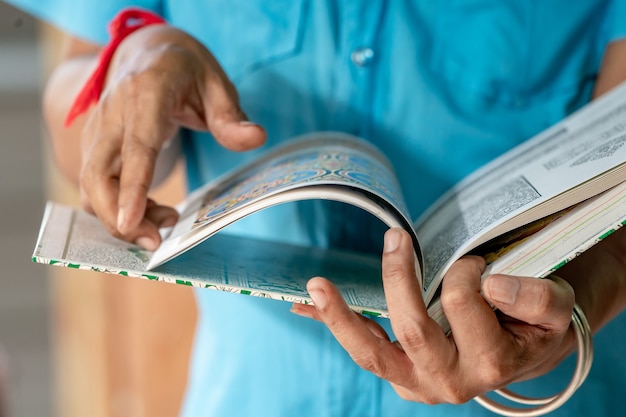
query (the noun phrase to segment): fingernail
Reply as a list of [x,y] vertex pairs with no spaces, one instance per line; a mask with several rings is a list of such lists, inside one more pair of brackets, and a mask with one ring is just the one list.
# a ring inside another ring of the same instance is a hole
[[290,310],[290,312],[296,315],[308,318],[312,318],[313,320],[314,316],[307,310],[297,308],[294,304]]
[[245,121],[240,121],[239,124],[241,126],[255,126],[258,124],[250,121],[244,120]]
[[126,226],[127,220],[127,216],[126,211],[122,208],[120,208],[118,212],[117,223],[117,228],[119,231],[123,231]]
[[398,248],[401,238],[401,234],[399,230],[394,229],[390,229],[385,233],[384,238],[384,252],[389,253],[387,252],[392,252]]
[[489,293],[489,298],[494,301],[504,304],[511,305],[515,303],[518,292],[520,288],[520,283],[516,278],[508,276],[499,275],[490,277],[487,281],[487,286]]
[[144,248],[145,249],[152,251],[156,250],[158,245],[157,244],[152,238],[146,237],[140,237],[136,240],[136,244]]
[[312,299],[315,306],[320,309],[324,309],[326,307],[327,303],[327,297],[323,290],[319,289],[313,289],[308,291],[310,296]]

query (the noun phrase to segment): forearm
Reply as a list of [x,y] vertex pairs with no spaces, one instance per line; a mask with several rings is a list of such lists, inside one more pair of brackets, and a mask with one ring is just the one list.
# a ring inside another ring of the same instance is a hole
[[558,271],[557,274],[567,280],[573,286],[576,296],[576,301],[584,311],[590,323],[592,330],[595,332],[626,308],[626,229],[622,228]]
[[[626,308],[626,228],[618,231],[558,271],[556,273],[566,279],[574,288],[576,295],[576,300],[585,313],[593,330],[596,331]],[[626,40],[620,40],[609,44],[605,52],[594,91],[594,99],[614,88],[626,79]]]
[[626,80],[626,39],[611,42],[607,47],[604,54],[601,67],[594,87],[593,97],[596,98],[611,90],[622,82]]
[[77,118],[71,126],[65,128],[64,121],[71,106],[80,89],[84,84],[95,67],[97,59],[97,53],[76,56],[66,59],[55,69],[46,85],[43,98],[43,113],[56,163],[62,173],[75,184],[78,184],[81,164],[80,137],[88,114]]

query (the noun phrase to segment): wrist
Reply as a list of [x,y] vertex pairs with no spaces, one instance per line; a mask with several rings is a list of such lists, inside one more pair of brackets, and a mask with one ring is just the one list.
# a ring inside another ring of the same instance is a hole
[[145,57],[155,54],[161,54],[169,50],[183,50],[193,55],[199,60],[203,60],[209,53],[205,46],[188,33],[167,24],[153,25],[144,27],[137,30],[128,36],[121,42],[113,55],[111,63],[111,67],[120,67],[126,65],[134,67],[140,67],[144,61]]
[[64,123],[65,127],[69,127],[75,118],[87,111],[90,106],[98,102],[104,86],[107,77],[110,64],[113,56],[122,41],[137,30],[150,25],[157,25],[165,23],[164,19],[152,12],[146,10],[135,8],[129,8],[121,11],[109,22],[108,29],[111,40],[100,52],[95,69],[78,94],[70,108]]

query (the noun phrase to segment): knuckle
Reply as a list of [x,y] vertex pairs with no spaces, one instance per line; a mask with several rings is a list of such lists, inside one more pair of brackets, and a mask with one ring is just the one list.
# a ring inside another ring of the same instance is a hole
[[448,287],[442,292],[441,297],[441,301],[443,308],[447,311],[455,311],[465,307],[468,305],[468,301],[471,297],[471,294],[468,294],[464,287],[458,286]]
[[535,300],[533,312],[536,317],[541,317],[548,313],[554,301],[554,297],[548,285],[539,285],[535,295]]
[[426,405],[432,405],[430,406],[437,405],[438,405],[442,403],[442,401],[432,395],[428,395],[423,397],[421,397],[423,398],[419,401]]
[[141,156],[146,159],[152,161],[156,160],[160,151],[156,145],[149,142],[139,134],[136,132],[128,132],[127,137],[127,141],[125,139],[122,156],[126,156],[130,155],[137,156]]
[[472,399],[475,395],[470,394],[470,393],[465,391],[461,391],[457,388],[451,391],[450,389],[447,390],[448,394],[447,402],[451,404],[458,405],[466,403]]
[[336,317],[333,313],[329,313],[329,307],[327,306],[321,307],[316,305],[316,309],[321,313],[323,320],[327,327],[333,331],[333,333],[343,335],[346,331],[344,320],[340,317]]
[[135,96],[139,94],[139,92],[143,91],[142,87],[146,79],[145,72],[140,72],[135,70],[131,70],[121,75],[118,81],[118,85],[128,94],[131,96]]
[[394,386],[394,390],[395,390],[399,397],[406,401],[418,402],[430,405],[434,405],[438,402],[432,398],[428,395],[424,394],[418,387],[410,387]]
[[555,291],[551,282],[546,281],[539,284],[535,290],[533,303],[529,303],[528,310],[529,318],[531,321],[539,323],[548,320],[554,326],[561,328],[567,328],[571,320],[571,314],[574,304],[574,296],[572,290],[565,293],[561,291]]
[[400,398],[406,401],[418,401],[422,402],[421,398],[417,398],[417,396],[409,391],[407,390],[397,390],[396,388],[396,392]]
[[472,394],[459,383],[458,379],[454,379],[450,378],[443,381],[440,386],[440,391],[441,398],[438,399],[438,403],[444,402],[457,405],[466,403],[474,397]]
[[378,355],[372,352],[365,352],[361,354],[356,354],[352,356],[354,361],[363,369],[372,373],[380,377],[384,378],[387,373],[387,367],[384,359]]
[[507,374],[508,367],[506,367],[492,361],[485,364],[483,369],[481,370],[482,376],[482,381],[488,386],[497,386],[501,385]]
[[115,108],[117,103],[121,101],[127,103],[135,103],[135,108],[137,102],[146,98],[150,100],[156,99],[159,91],[163,90],[168,74],[166,70],[152,66],[141,70],[130,70],[120,75],[112,92],[111,103],[108,100],[103,102],[103,106],[109,105],[110,107]]
[[414,350],[418,350],[429,345],[428,337],[426,327],[415,323],[404,321],[402,321],[393,327],[397,339],[404,348]]
[[449,379],[445,381],[438,381],[438,386],[434,389],[428,390],[424,390],[401,388],[397,388],[396,391],[401,398],[408,401],[414,401],[429,405],[436,405],[444,403],[457,405],[466,403],[472,399],[475,395],[471,394],[468,390],[463,389],[459,384],[458,380]]
[[492,389],[504,386],[509,382],[511,375],[515,374],[517,369],[524,366],[528,359],[522,354],[518,354],[514,360],[510,361],[502,360],[505,355],[497,355],[487,360],[483,361],[480,366],[480,378],[483,385]]
[[406,276],[406,272],[404,266],[400,263],[394,260],[390,260],[384,264],[384,275],[385,279],[389,285],[396,286],[401,284]]

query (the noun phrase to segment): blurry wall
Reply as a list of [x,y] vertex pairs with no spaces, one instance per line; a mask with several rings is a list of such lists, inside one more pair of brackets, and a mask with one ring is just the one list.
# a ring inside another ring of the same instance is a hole
[[37,26],[36,21],[0,2],[0,352],[0,369],[6,370],[4,381],[0,381],[0,396],[10,416],[54,416],[50,347],[49,284],[44,269],[30,261],[42,212],[44,197],[39,108],[40,63],[37,45]]
[[[0,2],[0,133],[2,140],[0,151],[0,236],[0,261],[3,267],[0,273],[0,343],[8,353],[10,368],[10,408],[15,416],[110,417],[173,416],[177,414],[185,387],[188,359],[196,316],[195,303],[190,289],[186,287],[94,273],[51,268],[29,262],[46,198],[77,206],[78,194],[57,172],[49,156],[40,111],[41,80],[46,78],[60,57],[62,36],[56,29],[40,23]],[[179,166],[171,180],[155,191],[154,197],[161,201],[178,202],[183,196],[182,170]]]

